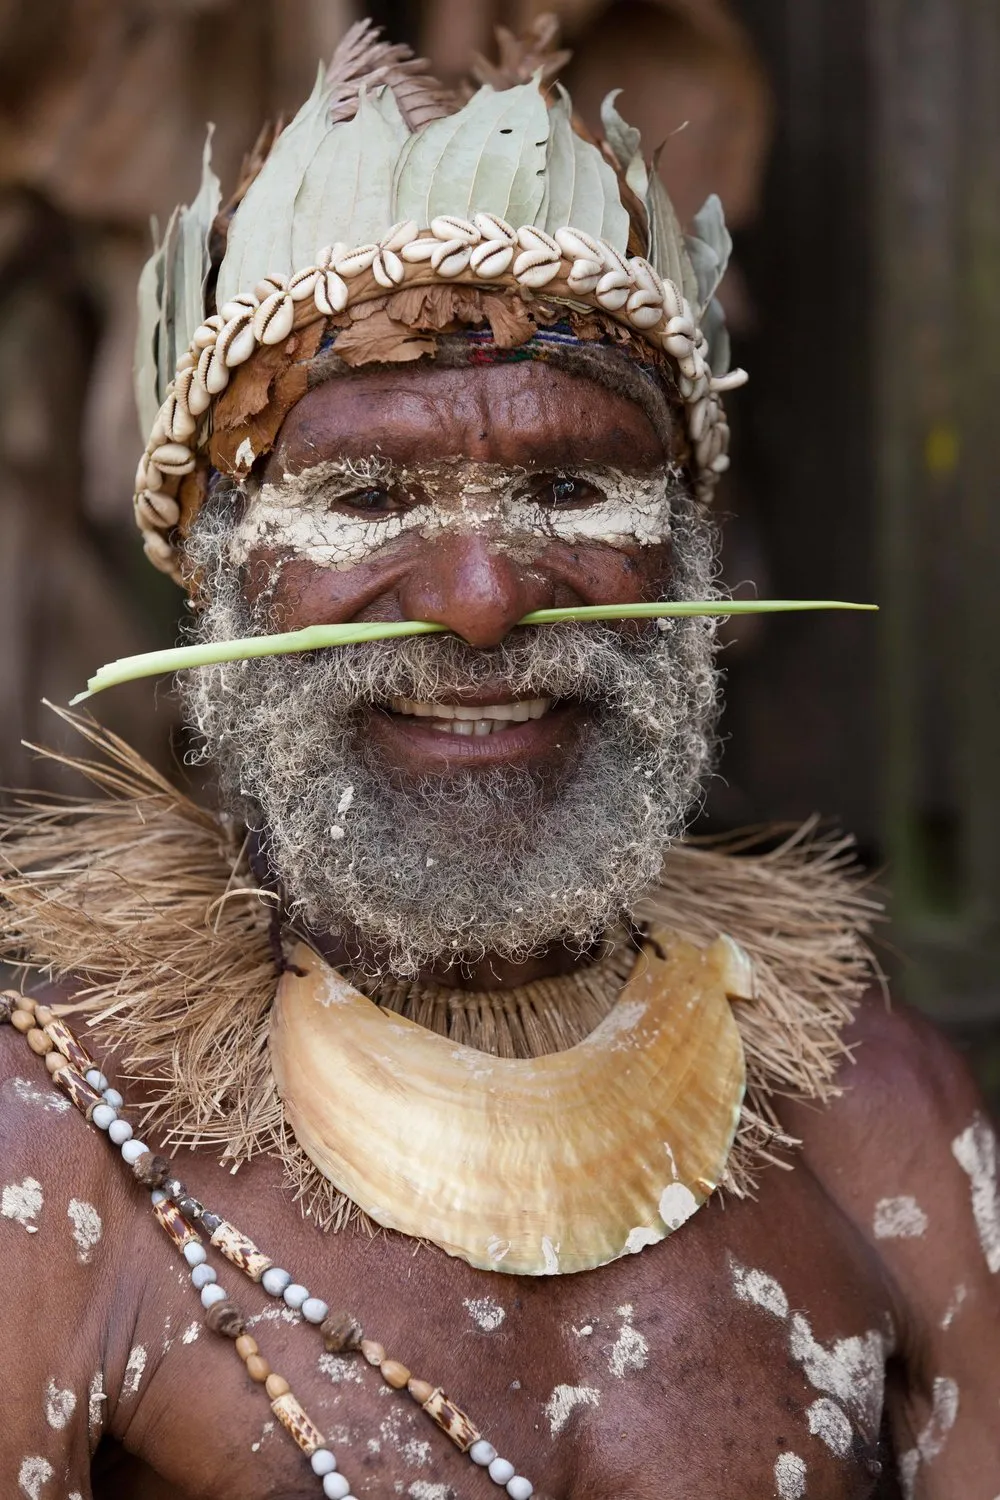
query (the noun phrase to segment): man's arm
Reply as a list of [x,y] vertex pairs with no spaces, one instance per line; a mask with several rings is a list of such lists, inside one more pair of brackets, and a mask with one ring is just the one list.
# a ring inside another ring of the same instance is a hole
[[122,1274],[128,1249],[114,1230],[115,1178],[106,1147],[52,1083],[42,1063],[8,1027],[0,1028],[0,1259],[4,1267],[5,1302],[0,1327],[0,1362],[6,1393],[0,1433],[0,1495],[90,1500],[90,1458],[107,1420],[109,1380],[119,1382],[129,1343]]
[[910,1011],[888,1012],[879,1000],[865,1007],[851,1040],[858,1042],[856,1066],[845,1070],[845,1097],[821,1118],[799,1106],[783,1112],[790,1127],[805,1137],[807,1160],[833,1198],[870,1243],[882,1269],[895,1315],[895,1355],[901,1379],[890,1383],[888,1401],[904,1500],[996,1500],[1000,1495],[1000,1204],[996,1137],[980,1095],[963,1062],[933,1028]]

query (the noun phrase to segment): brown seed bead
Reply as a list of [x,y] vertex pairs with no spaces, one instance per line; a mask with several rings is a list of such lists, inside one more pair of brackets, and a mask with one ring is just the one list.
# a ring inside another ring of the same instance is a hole
[[19,1008],[20,997],[8,992],[0,994],[0,1024],[9,1024],[15,1010]]
[[52,1051],[54,1045],[50,1037],[43,1031],[37,1027],[27,1032],[26,1038],[29,1046],[36,1055],[43,1056]]
[[138,1158],[133,1165],[133,1172],[136,1179],[141,1185],[152,1190],[160,1188],[170,1172],[170,1162],[162,1156],[147,1151]]
[[386,1352],[381,1344],[371,1340],[365,1339],[361,1341],[360,1348],[362,1353],[369,1364],[379,1368],[386,1358]]
[[54,1075],[60,1070],[69,1066],[67,1061],[60,1052],[54,1050],[45,1055],[45,1064],[49,1072]]
[[53,1010],[50,1007],[42,1005],[35,1005],[35,1012],[36,1024],[40,1027],[45,1027],[55,1018]]
[[252,1380],[258,1383],[265,1383],[271,1372],[270,1367],[266,1359],[256,1353],[246,1360],[246,1369]]
[[391,1387],[398,1390],[406,1386],[410,1378],[410,1371],[399,1361],[388,1359],[382,1362],[380,1366],[380,1372],[385,1382]]
[[363,1335],[361,1324],[349,1312],[341,1311],[329,1315],[321,1325],[320,1330],[326,1350],[333,1353],[356,1350],[360,1345]]
[[226,1299],[213,1303],[206,1313],[204,1321],[211,1331],[227,1338],[236,1339],[244,1333],[245,1321],[243,1315],[237,1306]]
[[422,1407],[432,1396],[435,1388],[428,1382],[414,1377],[409,1380],[407,1386],[410,1396]]
[[265,1384],[266,1393],[272,1401],[290,1393],[290,1386],[285,1378],[272,1372],[266,1379]]
[[11,1024],[20,1034],[26,1034],[35,1028],[35,1020],[33,1012],[20,1008],[12,1012]]
[[236,1339],[236,1351],[241,1359],[245,1361],[254,1355],[258,1354],[259,1350],[256,1340],[250,1335],[244,1334]]
[[36,1004],[35,1000],[29,996],[22,995],[12,991],[5,992],[15,1001],[15,1009],[24,1011],[33,1015],[35,1010]]

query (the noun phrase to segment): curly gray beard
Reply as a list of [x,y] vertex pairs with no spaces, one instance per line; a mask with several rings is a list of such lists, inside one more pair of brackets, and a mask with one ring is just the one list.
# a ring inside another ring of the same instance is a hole
[[[262,847],[298,924],[343,941],[361,968],[406,977],[426,968],[475,963],[488,955],[520,962],[557,939],[582,952],[628,911],[656,878],[667,846],[683,832],[709,767],[718,702],[714,620],[673,620],[632,640],[607,627],[579,623],[516,631],[495,649],[476,650],[453,636],[420,637],[200,668],[180,683],[188,714],[203,743],[191,758],[215,762],[224,808],[260,834]],[[394,697],[431,701],[502,680],[515,697],[581,699],[589,709],[569,765],[542,776],[520,768],[465,769],[401,784],[362,731],[368,710]],[[267,628],[242,599],[240,574],[226,560],[232,521],[209,504],[190,539],[188,557],[202,578],[196,638],[210,642],[256,633]],[[673,519],[671,598],[713,597],[715,568],[710,526],[682,499]]]

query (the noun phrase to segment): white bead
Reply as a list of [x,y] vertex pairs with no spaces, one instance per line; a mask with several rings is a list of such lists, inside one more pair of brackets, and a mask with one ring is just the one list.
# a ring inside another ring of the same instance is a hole
[[305,1302],[309,1297],[309,1293],[306,1287],[296,1283],[287,1285],[282,1295],[286,1305],[296,1311],[300,1310]]
[[167,1195],[160,1189],[153,1189],[150,1195],[151,1204],[155,1207],[167,1201]]
[[302,1303],[301,1312],[305,1320],[314,1324],[321,1324],[327,1316],[329,1311],[328,1305],[321,1298],[309,1297]]
[[515,1468],[511,1462],[498,1456],[488,1467],[488,1473],[496,1484],[505,1486],[509,1480],[515,1476]]
[[469,1457],[477,1466],[486,1467],[497,1457],[497,1452],[493,1445],[484,1439],[479,1439],[469,1448]]
[[515,1475],[507,1484],[507,1492],[512,1500],[530,1500],[533,1493],[533,1486],[530,1481],[523,1477]]
[[108,1087],[103,1090],[104,1101],[116,1109],[121,1109],[124,1105],[124,1099],[120,1092],[113,1088]]
[[130,1139],[133,1133],[133,1127],[126,1120],[116,1119],[109,1127],[109,1137],[115,1145],[121,1146]]
[[321,1478],[337,1470],[337,1462],[333,1453],[326,1449],[317,1449],[310,1457],[310,1462],[313,1472]]
[[194,1265],[191,1274],[192,1284],[196,1289],[200,1290],[217,1281],[217,1275],[215,1269],[206,1263]]
[[112,1106],[102,1103],[94,1107],[91,1117],[92,1123],[102,1130],[107,1130],[117,1117],[117,1113]]
[[143,1141],[132,1138],[126,1141],[121,1148],[121,1154],[125,1162],[130,1165],[134,1164],[140,1157],[149,1151],[149,1147]]
[[207,1253],[204,1246],[200,1242],[192,1241],[185,1245],[182,1252],[187,1263],[191,1268],[205,1263],[207,1259]]
[[222,1287],[215,1282],[210,1282],[201,1289],[201,1300],[203,1307],[207,1310],[216,1303],[226,1299],[226,1294]]
[[263,1273],[262,1284],[265,1291],[273,1297],[280,1297],[291,1282],[291,1277],[289,1273],[281,1268],[272,1266]]
[[350,1493],[350,1485],[343,1475],[335,1471],[327,1474],[323,1480],[323,1493],[327,1500],[345,1500]]
[[87,1083],[94,1089],[99,1092],[103,1092],[108,1086],[108,1081],[104,1074],[97,1068],[92,1068],[86,1071],[85,1078]]

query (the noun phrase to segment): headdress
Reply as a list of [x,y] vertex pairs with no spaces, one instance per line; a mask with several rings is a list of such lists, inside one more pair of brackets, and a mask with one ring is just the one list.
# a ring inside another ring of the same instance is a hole
[[[220,213],[221,193],[206,142],[201,189],[191,206],[176,210],[140,280],[135,392],[147,444],[136,477],[135,511],[147,554],[157,567],[179,578],[178,546],[202,502],[213,466],[242,479],[271,447],[285,412],[308,388],[307,362],[329,343],[350,362],[418,357],[435,346],[420,330],[449,331],[468,321],[488,322],[497,345],[527,343],[541,327],[564,323],[587,338],[613,339],[659,363],[683,406],[692,476],[702,502],[728,464],[728,435],[720,394],[744,382],[744,371],[731,371],[724,317],[715,295],[732,249],[718,197],[710,197],[685,236],[657,172],[609,95],[602,108],[603,141],[590,137],[534,39],[462,103],[425,74],[406,48],[384,44],[366,21],[349,31],[303,107],[285,128],[259,142],[231,206]],[[363,321],[369,324],[365,351],[350,359],[351,333]]]

